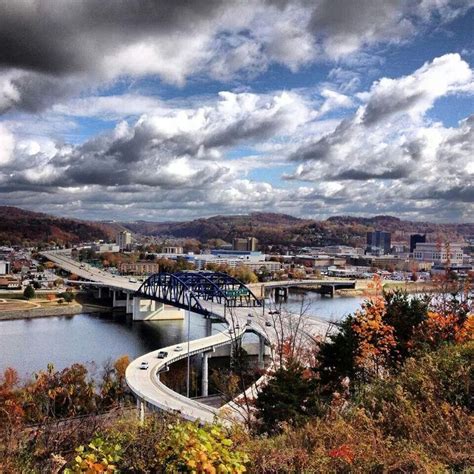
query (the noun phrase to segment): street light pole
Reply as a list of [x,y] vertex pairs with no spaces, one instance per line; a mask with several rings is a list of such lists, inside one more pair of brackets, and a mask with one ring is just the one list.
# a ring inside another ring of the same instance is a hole
[[187,381],[186,390],[187,396],[189,399],[190,395],[190,330],[191,308],[191,295],[189,295],[188,310],[187,332]]

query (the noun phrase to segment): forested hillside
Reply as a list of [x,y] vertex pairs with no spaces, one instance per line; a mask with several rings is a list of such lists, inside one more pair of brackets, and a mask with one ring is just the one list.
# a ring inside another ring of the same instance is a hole
[[72,244],[88,240],[104,239],[108,240],[115,234],[113,225],[101,223],[96,223],[71,219],[56,217],[45,214],[28,211],[14,207],[0,206],[0,243],[3,245],[36,245],[42,243],[54,242],[60,244]]

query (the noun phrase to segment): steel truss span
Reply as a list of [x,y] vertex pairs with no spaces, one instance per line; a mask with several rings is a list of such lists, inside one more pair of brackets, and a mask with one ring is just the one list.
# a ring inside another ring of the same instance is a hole
[[207,316],[209,312],[202,306],[199,300],[210,301],[229,307],[262,307],[262,302],[239,280],[221,272],[181,272],[173,274],[164,272],[153,274],[142,284],[134,296],[143,297],[184,309],[189,309],[193,312]]

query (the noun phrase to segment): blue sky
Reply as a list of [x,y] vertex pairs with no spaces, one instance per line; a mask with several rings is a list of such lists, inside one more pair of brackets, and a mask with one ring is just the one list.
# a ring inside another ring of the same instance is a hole
[[474,222],[474,88],[472,67],[474,59],[474,2],[465,0],[360,0],[302,0],[239,2],[173,1],[137,2],[134,10],[124,1],[63,1],[60,6],[52,0],[27,0],[0,4],[0,176],[0,203],[51,213],[89,219],[139,220],[181,220],[212,215],[270,211],[320,219],[343,214],[366,216],[385,213],[412,220]]

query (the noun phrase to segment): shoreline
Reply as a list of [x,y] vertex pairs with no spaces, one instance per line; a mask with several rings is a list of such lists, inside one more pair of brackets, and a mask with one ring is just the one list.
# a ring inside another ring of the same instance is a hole
[[[388,281],[382,284],[382,291],[393,291],[400,290],[410,294],[418,294],[439,292],[439,287],[431,283],[425,282],[421,283],[414,282],[410,283],[402,282]],[[383,293],[372,288],[368,288],[368,283],[364,281],[365,285],[360,285],[361,281],[357,281],[356,288],[354,289],[346,289],[336,290],[336,293],[340,296],[345,297],[367,297],[379,295]]]
[[27,319],[44,318],[62,316],[72,316],[84,313],[97,313],[104,312],[110,309],[108,307],[90,304],[79,304],[70,304],[62,306],[50,307],[43,307],[27,309],[23,309],[9,310],[0,312],[0,322],[5,321]]

